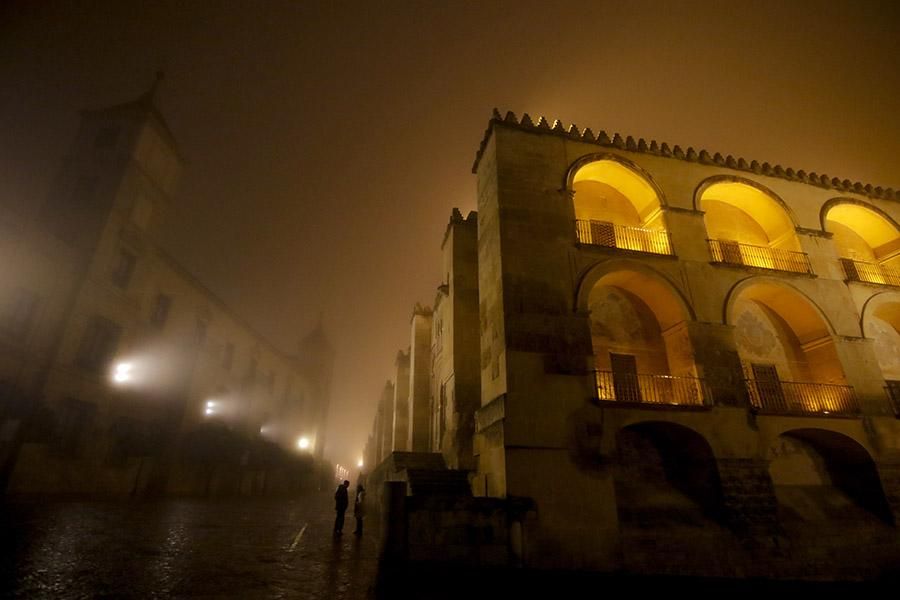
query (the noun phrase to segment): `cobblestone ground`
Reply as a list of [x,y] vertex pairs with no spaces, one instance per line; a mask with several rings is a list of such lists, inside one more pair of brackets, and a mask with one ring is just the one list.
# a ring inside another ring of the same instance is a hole
[[352,515],[348,514],[344,536],[333,539],[333,501],[328,493],[292,500],[233,500],[211,501],[179,500],[122,503],[84,502],[9,503],[0,506],[0,596],[19,598],[85,598],[108,597],[160,598],[186,597],[351,599],[372,598],[377,568],[376,544],[371,537],[354,537]]

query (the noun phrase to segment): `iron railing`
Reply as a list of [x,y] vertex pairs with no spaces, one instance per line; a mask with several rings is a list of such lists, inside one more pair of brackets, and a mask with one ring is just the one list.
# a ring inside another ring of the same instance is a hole
[[833,415],[856,415],[860,412],[859,405],[852,387],[845,385],[799,382],[755,380],[746,380],[751,405],[760,412],[782,414]]
[[900,287],[900,271],[890,267],[879,264],[866,262],[848,258],[841,258],[840,261],[847,280],[880,284]]
[[668,232],[664,230],[654,230],[620,225],[609,222],[592,220],[576,220],[576,236],[580,243],[598,246],[623,249],[655,254],[668,255],[673,255],[671,240]]
[[695,377],[654,374],[619,373],[610,371],[594,371],[599,400],[622,402],[696,406],[707,406],[709,397],[704,380]]
[[885,388],[893,409],[895,416],[900,418],[900,381],[887,381]]
[[812,273],[809,261],[806,253],[740,243],[734,241],[712,239],[708,241],[713,260],[720,263],[742,265],[764,268],[774,270],[801,273]]

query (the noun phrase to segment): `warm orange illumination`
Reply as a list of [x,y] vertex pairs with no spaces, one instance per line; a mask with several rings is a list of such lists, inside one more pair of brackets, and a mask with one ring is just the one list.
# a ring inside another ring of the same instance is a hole
[[[625,225],[638,225],[639,223],[627,223],[611,218],[609,213],[597,212],[602,207],[608,210],[620,204],[619,200],[626,200],[631,206],[631,211],[622,207],[622,213],[632,213],[640,223],[647,223],[659,213],[660,202],[653,187],[641,176],[623,164],[612,160],[601,160],[589,163],[578,170],[573,179],[573,186],[576,192],[576,218],[594,218],[613,221]],[[579,199],[579,193],[583,190],[582,199]]]
[[840,257],[845,275],[848,280],[900,286],[900,235],[893,223],[874,210],[855,204],[837,204],[829,210],[826,216],[825,226],[827,231],[831,232]]

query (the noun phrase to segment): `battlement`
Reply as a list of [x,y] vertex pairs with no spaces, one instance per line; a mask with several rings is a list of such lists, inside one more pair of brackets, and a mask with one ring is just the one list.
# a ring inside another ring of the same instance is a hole
[[611,136],[602,129],[595,135],[590,128],[581,129],[573,123],[567,127],[558,119],[551,123],[542,115],[536,124],[527,112],[520,119],[510,110],[504,116],[495,108],[473,162],[472,172],[476,173],[481,159],[495,127],[499,125],[540,134],[557,136],[595,145],[708,165],[713,165],[740,171],[797,182],[837,191],[862,195],[873,198],[900,201],[900,190],[893,189],[807,171],[753,160],[748,160],[703,149],[697,150],[690,146],[685,150],[680,146],[654,140],[647,142],[644,138],[624,137],[617,132]]

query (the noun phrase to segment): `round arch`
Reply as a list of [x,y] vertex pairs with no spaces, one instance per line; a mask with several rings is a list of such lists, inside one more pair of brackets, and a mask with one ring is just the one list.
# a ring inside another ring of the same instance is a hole
[[[898,251],[900,251],[900,225],[889,215],[877,207],[859,200],[844,198],[835,198],[825,203],[820,212],[821,228],[832,235],[841,258],[877,265],[897,266]],[[868,272],[873,269],[879,271],[877,266],[868,268],[862,267],[864,280],[884,283],[885,273]]]
[[792,224],[796,227],[797,219],[795,214],[790,206],[776,193],[766,186],[754,180],[739,176],[733,175],[717,175],[705,179],[699,183],[694,192],[693,203],[693,210],[702,211],[701,204],[702,197],[709,188],[718,184],[729,183],[739,184],[754,188],[761,193],[767,196],[781,207],[790,219]]
[[649,172],[636,163],[616,154],[608,153],[591,153],[578,158],[569,167],[566,172],[563,184],[564,189],[569,192],[574,192],[574,185],[578,172],[588,165],[595,162],[608,161],[618,164],[631,171],[637,176],[643,179],[652,189],[656,196],[660,206],[664,207],[668,206],[665,194]]
[[665,202],[661,191],[649,175],[634,163],[613,154],[592,154],[577,160],[569,169],[566,176],[566,189],[570,192],[575,219],[585,224],[589,223],[601,229],[590,235],[594,244],[607,245],[607,237],[629,239],[622,233],[629,230],[638,238],[623,246],[635,250],[643,250],[647,232],[665,230],[665,225],[663,213]]
[[799,506],[812,509],[813,513],[819,512],[818,518],[830,518],[844,521],[849,518],[870,518],[872,514],[883,521],[893,522],[893,516],[885,495],[875,462],[869,449],[857,440],[843,432],[816,427],[787,429],[781,432],[768,448],[769,469],[779,504],[795,509]]
[[835,330],[831,321],[816,303],[803,292],[794,286],[777,278],[765,276],[752,276],[741,280],[731,287],[726,295],[723,307],[723,324],[734,325],[732,314],[735,302],[750,288],[760,287],[750,298],[754,299],[768,298],[770,301],[769,308],[780,314],[779,310],[789,299],[786,295],[779,296],[776,292],[781,291],[788,295],[793,295],[802,300],[806,309],[798,314],[791,315],[785,319],[795,332],[799,330],[794,325],[798,326],[800,332],[815,331],[815,321],[818,320],[826,327],[819,331],[824,335],[833,335]]
[[828,213],[834,208],[841,205],[850,205],[869,210],[892,226],[896,231],[900,232],[900,224],[892,217],[882,209],[872,204],[858,199],[842,197],[836,197],[829,200],[822,205],[819,215],[821,230],[827,233],[827,229],[826,224]]
[[703,212],[707,233],[710,239],[783,250],[800,251],[800,245],[796,235],[796,218],[792,210],[778,195],[755,181],[733,176],[714,176],[700,183],[694,193],[694,208]]
[[[640,509],[643,501],[657,508],[660,500],[669,505],[666,512],[677,513],[698,508],[708,517],[718,518],[722,516],[722,496],[719,472],[712,447],[704,436],[690,427],[669,421],[639,421],[620,427],[615,436],[620,468],[617,473],[617,493],[624,492],[626,496],[619,506]],[[649,491],[667,488],[677,490],[690,504],[686,504],[676,496],[665,493],[660,494]]]
[[676,301],[685,318],[680,320],[695,320],[695,312],[684,294],[672,280],[659,271],[639,261],[626,258],[616,258],[598,262],[587,269],[580,277],[576,289],[573,308],[575,312],[587,312],[590,293],[600,280],[616,273],[632,273],[641,275],[656,282],[657,286],[655,289],[662,292],[662,298],[669,297]]
[[724,322],[733,327],[735,344],[748,383],[752,406],[766,411],[810,413],[854,412],[857,407],[851,390],[847,385],[846,371],[835,343],[833,326],[821,309],[809,298],[791,285],[770,277],[750,277],[736,284],[726,297]]
[[894,291],[882,291],[867,299],[861,311],[860,326],[864,336],[868,339],[873,340],[875,347],[875,354],[883,377],[892,388],[898,385],[892,382],[900,381],[900,292]]

